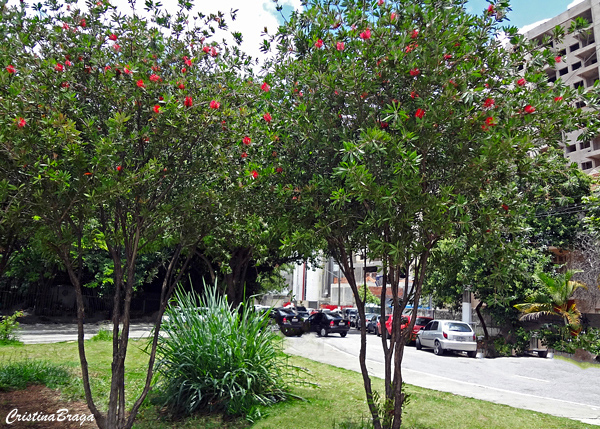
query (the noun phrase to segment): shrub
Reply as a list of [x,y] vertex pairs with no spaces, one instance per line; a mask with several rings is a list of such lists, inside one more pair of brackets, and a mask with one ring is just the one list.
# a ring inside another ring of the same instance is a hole
[[199,411],[220,412],[230,415],[256,416],[256,406],[271,404],[287,397],[284,379],[284,363],[278,335],[267,328],[268,314],[257,314],[251,305],[241,305],[234,309],[230,308],[225,298],[218,295],[215,287],[207,287],[204,297],[178,291],[175,296],[175,306],[171,305],[165,313],[168,319],[165,323],[163,336],[159,339],[157,364],[159,401],[173,414],[186,415]]
[[67,384],[71,377],[67,369],[47,361],[33,360],[23,360],[25,361],[11,362],[0,365],[0,391],[25,389],[28,385],[37,384],[42,384],[51,388],[55,388],[61,385]]
[[90,341],[112,341],[113,336],[111,330],[104,328],[100,328],[97,334],[90,338]]
[[23,313],[20,311],[16,311],[10,316],[2,316],[0,322],[0,342],[8,342],[18,340],[15,333],[19,327],[19,323],[15,320],[19,317],[23,317]]
[[545,325],[540,331],[540,337],[542,341],[546,346],[555,350],[572,354],[578,349],[582,349],[597,355],[600,354],[600,330],[595,328],[590,327],[574,336],[569,326]]

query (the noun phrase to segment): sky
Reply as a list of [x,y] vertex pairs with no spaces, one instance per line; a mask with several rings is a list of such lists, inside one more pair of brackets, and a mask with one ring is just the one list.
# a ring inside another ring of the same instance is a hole
[[[505,24],[522,28],[527,26],[523,32],[541,22],[558,15],[583,0],[511,0],[511,7],[512,11],[506,17],[510,20]],[[467,11],[471,13],[478,14],[488,7],[489,3],[484,0],[469,0],[467,4]]]
[[[194,0],[195,8],[206,14],[215,13],[220,10],[228,15],[231,10],[238,9],[237,18],[234,22],[229,21],[229,30],[242,32],[244,39],[242,49],[254,57],[259,56],[259,47],[263,39],[261,33],[265,27],[273,34],[282,20],[272,0]],[[512,11],[508,14],[508,24],[521,28],[527,26],[531,28],[533,24],[557,15],[583,0],[511,0]],[[484,0],[467,0],[467,12],[478,14],[487,9],[488,3]],[[292,10],[300,8],[301,0],[279,0],[283,7],[283,14],[287,16]],[[177,10],[177,0],[159,0],[165,8],[173,12]],[[128,0],[111,0],[111,3],[118,7],[122,12],[129,9]],[[144,4],[144,0],[137,0],[140,10]],[[8,3],[15,3],[17,0],[12,0]]]

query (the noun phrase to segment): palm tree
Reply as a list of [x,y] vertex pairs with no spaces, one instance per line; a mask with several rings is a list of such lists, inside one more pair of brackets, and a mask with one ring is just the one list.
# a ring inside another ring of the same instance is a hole
[[536,273],[536,277],[541,281],[543,287],[527,298],[526,303],[518,304],[513,306],[522,313],[520,320],[534,320],[545,315],[553,315],[562,317],[566,326],[570,326],[576,329],[580,324],[581,313],[576,307],[575,303],[570,299],[576,289],[581,287],[586,288],[585,284],[570,280],[577,271],[573,270],[568,270],[563,274],[559,274],[554,277],[542,272]]

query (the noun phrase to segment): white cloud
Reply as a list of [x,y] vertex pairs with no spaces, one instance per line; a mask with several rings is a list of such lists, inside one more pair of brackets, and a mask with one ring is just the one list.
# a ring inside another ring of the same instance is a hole
[[549,21],[549,19],[545,19],[533,23],[531,24],[526,25],[519,29],[519,33],[524,34],[534,28],[548,21]]
[[578,4],[584,1],[585,0],[574,0],[574,1],[570,3],[567,7],[567,9],[569,9],[577,4]]

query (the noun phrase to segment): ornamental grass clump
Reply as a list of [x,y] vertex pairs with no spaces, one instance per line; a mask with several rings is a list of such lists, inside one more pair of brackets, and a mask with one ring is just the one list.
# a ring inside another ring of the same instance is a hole
[[258,406],[269,405],[286,398],[287,394],[284,378],[285,365],[278,335],[268,328],[268,315],[255,312],[253,306],[242,304],[236,308],[230,308],[225,297],[219,295],[215,287],[207,287],[203,297],[181,291],[176,292],[174,301],[165,313],[162,336],[159,341],[157,352],[157,371],[159,375],[157,386],[158,400],[173,415],[188,415],[200,411],[247,417],[256,414]]

